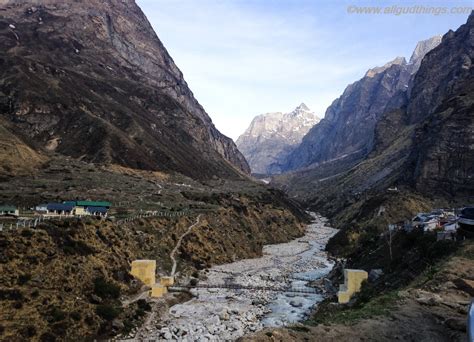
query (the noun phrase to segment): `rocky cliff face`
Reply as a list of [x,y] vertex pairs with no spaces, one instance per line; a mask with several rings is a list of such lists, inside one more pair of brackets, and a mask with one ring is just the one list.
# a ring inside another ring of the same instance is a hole
[[254,118],[246,131],[237,139],[237,145],[244,155],[249,163],[253,173],[266,174],[273,174],[281,172],[281,164],[292,150],[300,143],[303,137],[320,119],[303,103],[293,111],[285,114],[280,112],[263,114]]
[[439,35],[426,40],[420,41],[417,45],[410,59],[409,64],[413,66],[411,72],[413,73],[417,72],[425,55],[436,47],[441,43],[442,37],[443,36]]
[[439,41],[439,37],[434,37],[418,44],[408,64],[404,57],[399,57],[381,67],[370,69],[362,79],[348,86],[340,98],[336,99],[327,110],[324,119],[318,124],[313,127],[303,139],[302,143],[288,157],[282,168],[287,171],[310,166],[350,156],[361,159],[372,151],[375,125],[384,113],[400,106],[403,99],[403,93],[409,89],[412,76],[416,71],[423,56]]
[[[344,157],[321,163],[316,167],[298,171],[275,179],[275,183],[285,187],[291,194],[329,215],[341,226],[352,226],[373,220],[383,224],[405,219],[422,206],[435,200],[439,203],[456,203],[460,206],[470,203],[474,195],[474,100],[474,70],[472,66],[474,55],[474,15],[471,15],[467,22],[455,32],[448,32],[437,47],[426,54],[412,80],[411,91],[398,92],[387,101],[389,109],[384,111],[374,126],[373,145],[369,153],[363,158]],[[401,190],[396,194],[387,194],[386,189],[395,186]],[[386,217],[376,214],[381,207],[387,209]]]
[[55,0],[32,1],[1,1],[0,7],[0,113],[19,131],[44,148],[66,155],[100,163],[115,163],[135,168],[178,172],[197,178],[207,178],[213,176],[238,177],[238,171],[249,172],[247,163],[232,141],[217,130],[188,87],[181,73],[154,32],[147,19],[133,0],[64,2]]
[[474,69],[473,65],[474,55],[474,14],[471,14],[466,24],[460,27],[456,32],[450,31],[443,38],[439,46],[432,51],[425,57],[415,78],[407,110],[408,123],[416,126],[413,148],[410,173],[411,180],[418,191],[444,194],[449,196],[474,195]]

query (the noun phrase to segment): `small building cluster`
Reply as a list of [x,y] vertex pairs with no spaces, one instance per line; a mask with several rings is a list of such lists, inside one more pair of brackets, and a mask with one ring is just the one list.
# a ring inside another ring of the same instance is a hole
[[[419,213],[410,220],[412,221],[404,221],[389,225],[389,230],[400,230],[411,231],[414,229],[421,229],[425,232],[437,232],[437,236],[438,240],[451,239],[455,239],[459,232],[460,228],[462,231],[462,237],[469,237],[470,234],[474,234],[474,207],[466,207],[462,209],[435,209],[428,213]],[[467,231],[467,235],[463,234]]]
[[[112,205],[110,202],[102,201],[63,201],[65,202],[51,203],[47,203],[38,205],[33,208],[33,214],[31,210],[21,213],[21,215],[29,216],[33,215],[37,216],[38,215],[45,217],[75,217],[92,216],[106,218],[108,214],[108,212]],[[18,218],[20,215],[20,211],[18,207],[10,205],[0,205],[0,217],[7,217]]]
[[46,217],[55,216],[74,216],[79,217],[86,216],[107,217],[108,211],[112,205],[110,202],[100,201],[66,201],[61,203],[53,203],[41,204],[35,207],[35,212]]

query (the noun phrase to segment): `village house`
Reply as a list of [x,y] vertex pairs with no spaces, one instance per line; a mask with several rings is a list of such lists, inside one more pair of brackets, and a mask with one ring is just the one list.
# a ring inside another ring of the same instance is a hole
[[60,203],[51,203],[47,204],[47,210],[45,214],[45,216],[72,216],[73,212],[74,206],[70,204]]
[[19,216],[19,210],[15,206],[3,205],[4,206],[0,206],[0,216]]
[[92,207],[87,207],[86,211],[88,214],[89,215],[101,217],[107,217],[108,211],[108,209],[104,207],[94,207],[90,206]]
[[425,232],[428,231],[432,231],[438,228],[439,228],[439,219],[437,216],[431,215],[429,216],[428,216],[426,220],[423,224],[423,228]]
[[110,202],[102,201],[77,201],[76,203],[76,207],[79,208],[83,208],[87,215],[90,215],[100,217],[107,217],[108,211],[112,205]]
[[35,207],[35,211],[39,214],[46,216],[73,216],[77,217],[88,216],[107,217],[108,211],[111,206],[111,202],[97,201],[66,201],[61,203],[55,203],[41,204]]
[[44,203],[46,204],[40,204],[36,206],[35,206],[34,210],[39,213],[45,213],[47,212],[47,208],[48,204]]

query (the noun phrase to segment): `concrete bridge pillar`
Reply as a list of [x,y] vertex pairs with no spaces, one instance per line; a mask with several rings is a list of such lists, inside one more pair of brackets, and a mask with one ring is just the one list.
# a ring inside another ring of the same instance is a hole
[[338,293],[338,301],[341,305],[349,302],[354,293],[360,292],[361,286],[363,281],[368,279],[368,274],[366,271],[354,269],[344,269],[344,284],[340,285],[340,289]]

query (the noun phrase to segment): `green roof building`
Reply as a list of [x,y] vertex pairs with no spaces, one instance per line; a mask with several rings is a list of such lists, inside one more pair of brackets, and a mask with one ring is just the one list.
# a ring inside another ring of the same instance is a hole
[[77,201],[76,204],[76,206],[85,207],[101,207],[110,208],[112,205],[112,203],[105,201]]
[[19,210],[15,206],[3,205],[4,206],[0,206],[0,216],[4,216],[8,215],[15,216],[19,216]]

